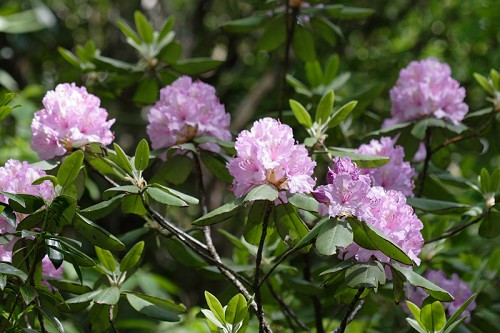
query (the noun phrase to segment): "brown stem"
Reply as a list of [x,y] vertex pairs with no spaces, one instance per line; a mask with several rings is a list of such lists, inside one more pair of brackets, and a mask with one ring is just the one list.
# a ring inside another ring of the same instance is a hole
[[258,309],[257,314],[259,321],[259,331],[260,333],[264,332],[264,313],[261,296],[260,287],[260,282],[261,264],[264,245],[267,234],[267,230],[272,206],[270,205],[273,203],[269,203],[265,214],[262,228],[262,232],[260,240],[256,257],[255,268],[254,286],[255,300]]
[[114,305],[111,305],[109,309],[109,320],[111,327],[113,331],[113,332],[118,333],[118,331],[115,325],[114,320],[113,309],[114,311]]
[[440,236],[429,240],[423,244],[427,244],[435,242],[439,240],[447,238],[452,236],[469,227],[470,226],[475,224],[479,222],[484,218],[487,213],[483,214],[480,215],[480,216],[468,223],[457,227],[450,230],[446,232]]
[[433,153],[431,149],[431,132],[429,127],[427,127],[425,134],[424,142],[426,151],[426,155],[422,171],[419,176],[418,187],[418,191],[416,195],[416,197],[421,197],[423,193],[425,181],[427,176],[429,164],[431,159],[432,153]]
[[310,332],[310,330],[300,319],[290,306],[287,305],[281,297],[274,289],[269,281],[266,281],[266,285],[267,285],[272,295],[278,303],[286,315],[294,320],[295,323],[299,326],[305,331]]
[[365,303],[362,301],[358,307],[356,307],[356,303],[357,303],[362,293],[363,293],[365,289],[366,288],[363,287],[359,288],[359,289],[351,303],[349,304],[346,312],[339,327],[331,333],[344,333],[347,326],[354,318],[361,308],[361,306]]

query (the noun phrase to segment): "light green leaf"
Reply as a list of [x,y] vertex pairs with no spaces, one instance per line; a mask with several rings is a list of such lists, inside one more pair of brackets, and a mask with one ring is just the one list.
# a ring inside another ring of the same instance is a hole
[[199,218],[192,223],[195,225],[204,226],[213,224],[225,221],[230,217],[236,214],[239,209],[240,209],[243,202],[243,198],[238,198],[218,208]]
[[244,320],[248,312],[247,302],[245,298],[242,294],[237,294],[230,300],[225,310],[225,321],[230,324],[234,327],[239,323]]
[[350,226],[346,221],[340,220],[330,220],[329,222],[323,225],[319,233],[315,244],[317,249],[319,253],[327,256],[332,255],[336,253],[338,247],[345,248],[353,242],[353,232]]
[[420,320],[424,327],[429,331],[434,332],[439,331],[445,326],[446,320],[444,308],[442,304],[438,301],[431,297],[427,297],[423,302],[420,312]]
[[323,95],[318,105],[316,112],[315,119],[316,123],[325,124],[327,121],[333,109],[335,96],[333,90],[331,90],[327,92],[327,93]]
[[312,120],[310,115],[307,111],[300,103],[296,101],[291,99],[289,102],[291,108],[294,115],[298,122],[306,128],[310,128],[312,125]]
[[160,203],[171,206],[182,207],[187,207],[188,205],[184,201],[173,195],[167,192],[162,189],[155,187],[147,187],[146,192],[151,198]]
[[225,316],[225,312],[221,304],[217,298],[209,292],[205,290],[205,298],[208,305],[210,309],[217,319],[222,323],[226,323]]
[[120,290],[115,286],[107,288],[106,288],[100,291],[100,293],[95,296],[94,301],[95,303],[100,304],[114,305],[118,303],[120,296]]
[[129,158],[118,144],[114,143],[113,143],[117,157],[118,157],[119,166],[123,168],[126,172],[132,172],[132,165]]
[[136,149],[135,153],[134,164],[136,169],[141,171],[146,169],[148,165],[149,161],[149,157],[150,153],[149,146],[146,140],[142,139],[139,143]]
[[268,184],[264,184],[253,188],[246,196],[244,200],[244,202],[246,202],[260,200],[275,201],[278,197],[278,190],[273,186]]
[[341,106],[338,110],[334,112],[329,122],[328,123],[328,128],[333,128],[340,124],[355,108],[358,102],[356,101],[351,101]]
[[114,272],[116,267],[115,262],[115,260],[111,252],[109,251],[96,246],[95,247],[95,251],[99,260],[101,264],[102,265],[111,272]]
[[63,188],[65,188],[72,184],[77,178],[84,159],[84,153],[80,150],[79,150],[66,157],[60,166],[57,173],[57,177],[59,185]]
[[123,259],[120,264],[120,271],[124,272],[129,270],[135,267],[139,261],[141,257],[144,247],[144,241],[141,241],[134,245],[126,255]]
[[136,28],[139,34],[143,40],[146,44],[151,44],[153,41],[153,33],[154,31],[152,26],[148,21],[146,17],[139,11],[135,11],[134,16]]

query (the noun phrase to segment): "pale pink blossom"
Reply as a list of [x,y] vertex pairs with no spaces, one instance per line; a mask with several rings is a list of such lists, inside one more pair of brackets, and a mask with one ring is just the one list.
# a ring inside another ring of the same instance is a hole
[[368,175],[372,178],[374,186],[380,186],[387,190],[394,190],[402,192],[406,196],[413,196],[414,183],[412,178],[415,172],[410,163],[403,160],[405,155],[403,147],[394,144],[398,140],[387,137],[383,137],[378,140],[372,139],[369,144],[364,144],[359,147],[357,151],[363,154],[384,156],[389,158],[389,162],[381,167],[361,169],[361,173]]
[[397,83],[390,91],[390,95],[392,103],[391,114],[392,117],[384,122],[384,127],[393,125],[397,123],[428,117],[433,117],[447,120],[455,124],[461,122],[468,110],[468,106],[464,102],[466,92],[464,88],[460,86],[459,82],[451,77],[451,70],[449,66],[434,58],[429,58],[419,61],[413,61],[405,68],[401,70]]
[[316,163],[311,160],[305,147],[296,143],[294,139],[292,130],[288,125],[282,124],[277,120],[270,118],[264,118],[255,122],[250,130],[244,130],[238,135],[235,146],[237,155],[228,162],[227,166],[230,173],[234,178],[233,185],[233,190],[236,196],[240,197],[248,193],[253,187],[263,184],[270,184],[281,190],[285,190],[291,193],[309,193],[313,188],[315,181],[312,176]]
[[58,84],[55,89],[48,92],[43,99],[43,109],[36,112],[31,126],[33,136],[32,147],[42,159],[48,159],[66,154],[66,152],[72,150],[75,144],[81,145],[86,143],[97,142],[108,146],[113,140],[114,136],[110,129],[115,120],[107,120],[108,114],[106,110],[100,107],[100,98],[88,93],[85,87],[78,87],[73,83]]
[[[198,81],[193,82],[189,76],[183,76],[160,90],[160,98],[150,110],[148,116],[149,125],[147,127],[147,132],[151,141],[153,149],[165,148],[190,141],[196,137],[211,137],[223,140],[231,140],[231,134],[229,130],[230,116],[217,98],[215,88],[208,84]],[[220,152],[220,147],[211,141],[199,145],[204,149],[216,152]]]

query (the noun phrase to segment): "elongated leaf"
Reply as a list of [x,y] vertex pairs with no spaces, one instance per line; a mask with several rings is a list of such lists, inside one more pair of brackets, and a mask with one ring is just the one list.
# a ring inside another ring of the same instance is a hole
[[346,269],[358,263],[354,260],[347,260],[345,261],[341,261],[341,262],[326,270],[322,272],[321,272],[320,276],[324,276],[323,275],[336,273]]
[[328,151],[331,155],[339,157],[348,157],[357,164],[358,167],[365,168],[375,168],[384,165],[389,162],[389,158],[384,156],[372,155],[362,154],[355,152],[357,150],[338,147],[329,147]]
[[408,282],[412,285],[416,287],[420,287],[424,289],[429,295],[440,301],[449,302],[454,300],[453,296],[443,289],[419,275],[412,270],[408,268],[402,266],[396,263],[390,265],[405,277]]
[[101,290],[95,290],[75,297],[70,299],[66,300],[66,303],[71,304],[75,304],[88,302],[93,301],[96,296],[101,293]]
[[149,161],[149,157],[150,153],[149,146],[146,140],[142,139],[139,143],[136,149],[134,161],[135,167],[138,170],[144,170],[147,168]]
[[323,225],[329,221],[330,220],[328,217],[324,217],[326,218],[321,219],[301,240],[293,247],[295,248],[299,248],[304,246],[313,240],[319,233]]
[[26,305],[30,304],[36,296],[37,294],[36,290],[33,287],[28,285],[25,285],[20,287],[20,291],[22,298]]
[[[280,204],[275,207],[274,212],[274,221],[281,238],[286,241],[290,246],[294,246],[302,239],[308,234],[309,230],[302,220],[300,219],[295,210],[290,204]],[[304,251],[308,251],[307,247]]]
[[262,231],[262,226],[266,212],[269,208],[270,202],[263,200],[255,201],[250,209],[243,233],[245,240],[251,244],[258,245]]
[[140,313],[152,318],[164,321],[171,322],[176,322],[180,320],[179,315],[185,312],[186,308],[181,304],[177,304],[170,300],[166,300],[151,296],[132,292],[126,292],[126,296],[128,301],[133,308]]
[[136,28],[143,41],[148,44],[152,43],[153,39],[153,32],[154,32],[153,28],[144,15],[139,11],[135,11],[134,16]]
[[25,282],[27,278],[27,274],[20,270],[9,264],[4,263],[0,263],[0,273],[5,275],[14,276],[18,277],[20,279],[24,282]]
[[227,22],[222,25],[222,28],[226,31],[234,33],[245,33],[253,31],[259,27],[269,19],[269,17],[264,15],[265,16],[252,16]]
[[351,101],[346,104],[345,104],[336,111],[335,112],[332,116],[332,117],[328,123],[328,127],[331,128],[335,127],[341,123],[355,108],[358,102],[356,101]]
[[137,44],[140,44],[141,42],[136,32],[131,28],[129,24],[122,20],[119,20],[116,22],[118,27],[126,37],[131,39],[132,40]]
[[458,320],[462,313],[467,309],[470,304],[474,299],[477,295],[478,294],[473,294],[472,296],[468,298],[448,320],[444,327],[445,330]]
[[55,317],[52,313],[39,307],[37,307],[50,322],[57,330],[58,332],[63,333],[64,333],[64,328],[62,324],[59,320],[59,319]]
[[435,214],[445,214],[443,215],[452,214],[460,214],[464,212],[470,208],[469,205],[452,202],[437,200],[422,198],[407,198],[407,203],[411,205],[415,208],[422,210],[422,211],[431,212]]
[[226,323],[225,316],[225,312],[221,304],[217,298],[209,292],[205,290],[205,297],[207,304],[212,312],[218,320],[222,323]]
[[297,194],[292,195],[288,200],[292,205],[299,209],[300,209],[313,212],[318,212],[318,208],[319,204],[312,196],[305,195],[300,193],[295,193]]
[[125,249],[124,244],[117,238],[101,227],[79,214],[77,214],[77,218],[74,223],[75,229],[92,244],[101,248],[113,251],[120,251]]
[[444,308],[440,302],[431,297],[427,297],[423,302],[420,312],[420,320],[421,322],[427,330],[432,332],[439,331],[445,326],[446,320]]
[[132,165],[129,158],[118,144],[114,143],[113,143],[117,157],[118,157],[119,165],[121,167],[127,172],[132,172]]
[[291,99],[289,102],[290,106],[295,117],[300,124],[309,129],[312,125],[312,120],[310,115],[306,109],[300,103],[296,101]]
[[233,327],[237,324],[244,320],[248,312],[247,302],[245,298],[242,294],[236,294],[230,301],[227,306],[225,310],[225,319],[227,323],[232,325]]
[[278,197],[278,190],[274,186],[266,184],[264,184],[256,187],[251,190],[246,196],[244,200],[246,202],[260,200],[275,201]]
[[144,247],[144,241],[141,241],[133,246],[123,259],[120,264],[120,271],[124,272],[129,270],[135,267],[139,261],[141,257]]
[[325,124],[327,121],[333,109],[335,95],[332,89],[322,96],[322,97],[319,103],[316,111],[315,120],[318,123]]
[[345,275],[345,279],[349,287],[353,288],[362,287],[369,288],[373,288],[377,289],[379,284],[384,284],[386,280],[385,272],[383,266],[378,262],[370,262],[366,263],[360,263],[353,265],[346,270]]
[[297,26],[297,27],[293,36],[292,46],[295,54],[302,60],[306,62],[316,60],[316,54],[313,36],[309,31],[301,26]]
[[102,265],[111,272],[114,272],[116,267],[115,259],[110,251],[103,249],[99,247],[95,246],[95,251],[99,260],[101,264]]
[[153,184],[150,186],[154,187],[159,188],[166,192],[179,198],[188,204],[193,205],[199,204],[199,200],[196,198],[181,192],[168,187],[164,186],[160,184]]
[[147,187],[146,192],[151,198],[160,203],[171,206],[183,207],[187,207],[188,205],[184,201],[173,195],[159,188],[153,187]]
[[[25,214],[30,214],[35,212],[41,208],[45,204],[44,200],[40,197],[28,194],[19,194],[16,196],[16,200],[9,198],[9,204],[12,209],[17,212]],[[22,204],[20,204],[18,199],[22,199]]]
[[103,201],[95,205],[86,208],[80,211],[81,215],[89,219],[94,220],[100,219],[110,214],[119,206],[121,201],[125,194],[120,194],[106,201]]
[[84,153],[80,150],[78,150],[65,158],[58,170],[57,175],[58,182],[61,187],[65,188],[72,184],[76,179],[80,171],[83,161],[84,157]]
[[222,157],[221,155],[206,151],[202,151],[200,155],[201,159],[203,163],[211,173],[219,179],[229,184],[233,182],[233,176],[229,172],[226,166],[227,160]]
[[215,60],[208,58],[190,58],[192,59],[178,61],[177,63],[172,65],[174,69],[184,74],[191,75],[196,75],[208,72],[215,69],[221,65],[223,61]]
[[412,265],[412,261],[402,249],[379,230],[370,224],[362,222],[353,218],[348,218],[348,221],[351,226],[354,233],[354,242],[365,249],[372,250],[378,250],[393,259],[407,265]]

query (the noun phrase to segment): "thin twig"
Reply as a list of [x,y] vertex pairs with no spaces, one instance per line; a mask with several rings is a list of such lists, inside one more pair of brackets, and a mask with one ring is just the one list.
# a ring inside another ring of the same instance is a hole
[[479,222],[484,218],[487,213],[483,214],[480,215],[480,216],[468,223],[457,227],[450,230],[446,232],[440,236],[429,240],[423,244],[427,244],[435,242],[439,240],[447,238],[452,236],[469,227],[470,226],[475,224]]
[[281,297],[274,289],[271,284],[270,281],[266,281],[266,285],[267,285],[272,295],[276,300],[282,309],[285,313],[287,315],[293,319],[297,325],[301,327],[304,331],[310,332],[310,330],[300,319],[290,306],[287,305]]
[[109,320],[111,327],[113,331],[113,332],[118,333],[118,331],[115,325],[114,320],[114,313],[113,315],[114,309],[114,305],[111,305],[109,309]]
[[255,268],[254,286],[255,300],[257,304],[258,309],[257,314],[259,321],[259,331],[260,333],[264,332],[264,313],[261,296],[260,287],[260,280],[261,264],[264,245],[271,211],[271,204],[268,204],[265,214],[262,228],[262,232],[260,240],[256,257]]
[[285,15],[286,37],[285,52],[285,56],[282,69],[280,85],[280,93],[278,109],[278,119],[281,119],[284,105],[285,103],[286,79],[286,75],[288,70],[290,53],[290,49],[293,38],[296,22],[296,17],[300,9],[297,7],[292,8],[291,23],[290,20],[290,5],[289,0],[285,0]]
[[433,153],[431,149],[431,132],[429,127],[427,127],[425,134],[424,142],[426,151],[426,155],[422,171],[419,176],[419,180],[418,185],[419,183],[418,191],[416,197],[421,197],[421,196],[423,192],[424,186],[428,171],[428,169],[432,154]]
[[359,288],[359,289],[351,303],[349,304],[346,312],[339,327],[335,330],[334,329],[333,333],[344,333],[347,326],[354,318],[355,316],[359,311],[360,310],[363,303],[360,303],[361,306],[357,307],[356,308],[356,303],[357,303],[362,293],[363,293],[365,289],[366,288],[363,287]]
[[[347,324],[348,324],[353,321],[356,316],[363,306],[366,300],[367,299],[362,299],[355,308],[352,312],[347,320]],[[339,332],[339,328],[336,329],[330,333],[337,333]]]
[[[314,307],[315,319],[316,333],[325,333],[322,321],[323,317],[323,313],[321,302],[318,296],[313,295],[311,298]],[[310,261],[307,253],[303,255],[304,266],[303,275],[305,280],[312,282],[311,272],[310,265]]]

